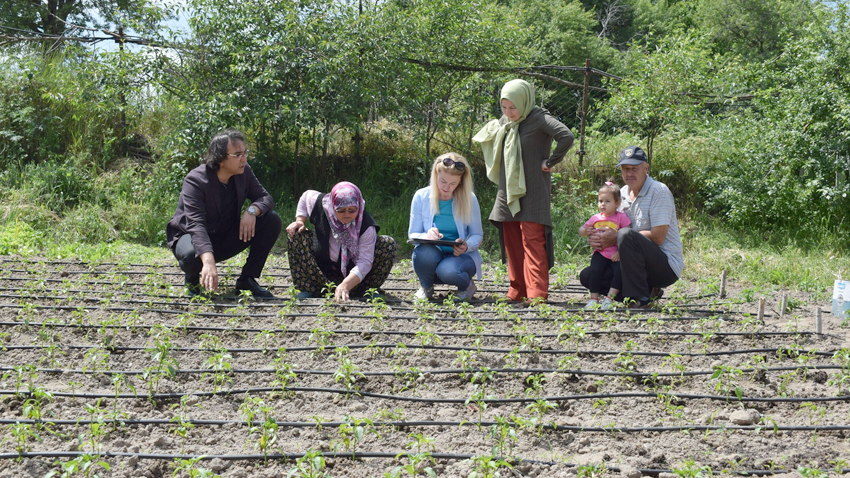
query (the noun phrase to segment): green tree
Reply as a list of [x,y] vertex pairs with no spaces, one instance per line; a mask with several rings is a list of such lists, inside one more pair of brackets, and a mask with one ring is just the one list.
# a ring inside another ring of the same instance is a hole
[[115,30],[119,27],[126,28],[149,35],[155,34],[162,20],[170,17],[169,10],[160,4],[155,4],[148,0],[0,0],[0,24],[6,34],[25,36],[36,34],[75,36],[87,33],[75,27],[111,28]]
[[535,65],[551,65],[582,66],[587,58],[593,59],[593,66],[602,69],[608,69],[616,52],[602,34],[597,34],[594,30],[599,23],[594,12],[586,10],[578,0],[514,0],[511,5],[511,9],[518,13],[520,27],[524,35],[523,43],[527,49],[530,62]]
[[608,103],[604,105],[597,119],[597,123],[619,124],[618,129],[630,132],[642,138],[651,162],[654,141],[664,131],[687,129],[694,121],[701,122],[711,118],[711,113],[705,107],[708,102],[716,102],[739,93],[736,80],[738,65],[734,60],[711,52],[703,38],[696,34],[683,33],[665,39],[657,46],[649,50],[634,48],[630,51],[626,64],[629,74],[623,81],[615,85]]
[[729,225],[750,230],[753,224],[769,224],[770,233],[765,238],[781,242],[791,240],[803,245],[818,245],[822,241],[839,240],[832,246],[846,245],[850,240],[845,223],[850,204],[847,176],[850,165],[850,82],[845,73],[850,60],[850,16],[847,5],[838,7],[831,19],[811,25],[805,36],[789,43],[778,62],[793,66],[777,71],[770,63],[752,69],[763,84],[774,85],[760,89],[749,111],[717,129],[717,139],[726,145],[727,155],[706,167],[703,173],[703,190],[707,193],[709,211],[721,215]]
[[449,115],[455,98],[464,91],[477,95],[490,93],[482,85],[479,75],[463,69],[434,68],[428,65],[447,65],[475,68],[514,67],[525,61],[524,51],[519,45],[519,32],[511,12],[488,0],[457,0],[453,2],[434,2],[426,0],[407,0],[388,3],[378,17],[380,32],[384,46],[379,57],[378,74],[383,86],[391,95],[390,106],[396,106],[403,117],[409,118],[409,124],[415,126],[424,144],[424,156],[432,157],[432,143],[438,131],[446,129],[456,120],[462,125],[468,122],[469,117],[453,118]]
[[714,45],[715,51],[734,53],[752,62],[769,60],[781,54],[786,43],[804,32],[808,25],[819,17],[820,0],[698,0],[693,17],[696,28],[705,33]]

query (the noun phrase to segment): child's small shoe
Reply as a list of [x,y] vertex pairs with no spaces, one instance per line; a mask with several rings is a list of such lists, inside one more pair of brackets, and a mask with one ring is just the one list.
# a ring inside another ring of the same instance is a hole
[[599,301],[596,299],[590,299],[584,307],[583,309],[586,310],[597,310],[600,306]]
[[599,306],[599,310],[609,310],[613,309],[613,301],[610,297],[606,296],[601,302]]

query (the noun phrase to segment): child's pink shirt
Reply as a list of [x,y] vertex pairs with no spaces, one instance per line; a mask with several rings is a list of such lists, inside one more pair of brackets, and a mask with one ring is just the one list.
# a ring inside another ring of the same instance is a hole
[[[586,229],[594,229],[609,228],[617,231],[621,228],[629,226],[632,223],[625,213],[619,211],[609,217],[605,217],[602,213],[598,213],[592,216],[583,226]],[[611,259],[618,250],[616,244],[605,248],[599,252],[606,258]]]

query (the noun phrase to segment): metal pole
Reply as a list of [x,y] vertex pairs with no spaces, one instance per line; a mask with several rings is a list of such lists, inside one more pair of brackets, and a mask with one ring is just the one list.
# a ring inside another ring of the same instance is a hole
[[583,166],[583,158],[586,153],[585,149],[586,137],[585,139],[586,122],[589,99],[589,86],[591,71],[590,64],[590,60],[586,59],[584,75],[583,95],[582,102],[582,107],[580,115],[581,120],[580,131],[580,148],[578,153],[579,159],[579,166]]
[[118,27],[118,32],[120,40],[118,45],[119,47],[119,94],[121,106],[120,119],[122,153],[125,158],[129,153],[129,143],[126,131],[126,115],[127,103],[125,93],[126,90],[124,64],[124,45],[125,37],[122,25]]

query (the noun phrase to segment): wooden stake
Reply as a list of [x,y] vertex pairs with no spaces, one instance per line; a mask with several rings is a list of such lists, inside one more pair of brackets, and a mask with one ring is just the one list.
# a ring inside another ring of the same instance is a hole
[[759,301],[758,312],[758,316],[757,318],[760,323],[763,323],[765,308],[765,298],[760,298]]
[[822,312],[820,307],[816,307],[816,330],[817,334],[822,334]]
[[720,298],[725,298],[726,296],[726,280],[727,272],[728,271],[724,270],[721,272],[720,281]]
[[780,317],[784,317],[787,307],[787,294],[783,294],[782,297],[780,307]]

